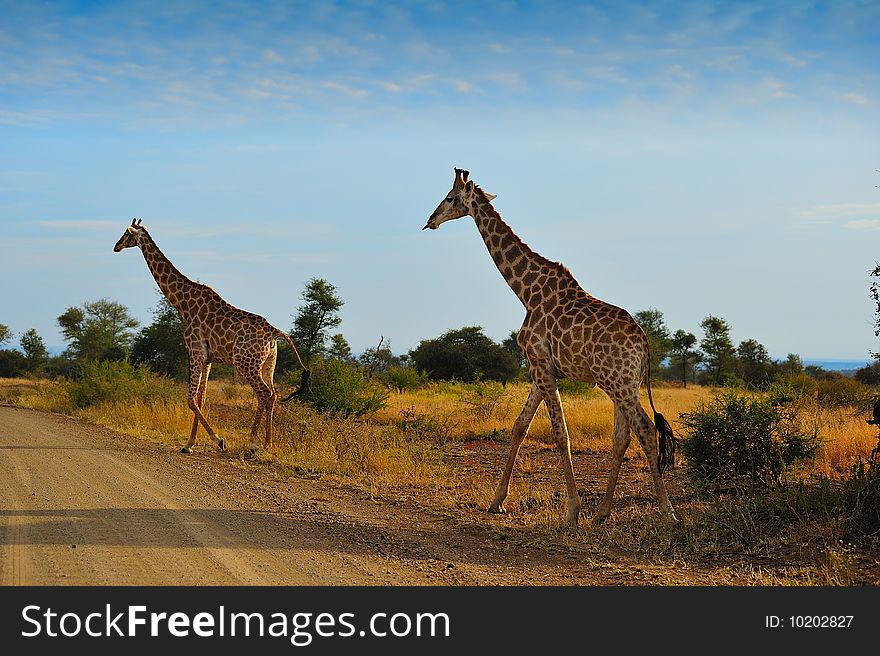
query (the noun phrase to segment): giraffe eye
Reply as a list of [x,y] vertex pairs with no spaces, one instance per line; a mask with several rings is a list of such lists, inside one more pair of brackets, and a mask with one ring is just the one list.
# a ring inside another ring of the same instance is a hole
[[446,198],[446,202],[453,202],[453,198],[451,196]]

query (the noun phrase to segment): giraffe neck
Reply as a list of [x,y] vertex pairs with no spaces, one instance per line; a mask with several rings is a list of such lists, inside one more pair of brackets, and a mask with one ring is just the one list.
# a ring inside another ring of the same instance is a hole
[[550,261],[530,249],[512,230],[504,221],[478,187],[473,198],[471,213],[480,232],[489,253],[503,277],[527,310],[532,310],[540,307],[548,292],[556,292],[563,286],[577,285],[570,273],[562,265]]
[[183,291],[195,284],[181,273],[160,250],[149,234],[145,232],[145,237],[140,242],[140,247],[148,267],[163,294],[168,300],[180,313],[184,314],[186,308],[184,302]]

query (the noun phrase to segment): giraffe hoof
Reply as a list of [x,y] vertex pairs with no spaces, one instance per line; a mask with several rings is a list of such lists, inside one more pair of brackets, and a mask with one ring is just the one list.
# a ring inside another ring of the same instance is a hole
[[187,447],[185,446],[180,449],[180,453],[184,454],[188,454],[192,453],[192,451],[190,447]]
[[226,443],[224,439],[220,438],[217,443],[218,447],[220,451],[226,451]]
[[493,504],[488,508],[488,512],[494,514],[506,514],[506,510],[502,504]]
[[592,519],[593,525],[597,526],[601,525],[608,519],[609,515],[601,514],[596,514]]
[[245,453],[244,457],[246,458],[244,459],[250,459],[254,457],[256,453],[256,449],[254,448],[249,448]]

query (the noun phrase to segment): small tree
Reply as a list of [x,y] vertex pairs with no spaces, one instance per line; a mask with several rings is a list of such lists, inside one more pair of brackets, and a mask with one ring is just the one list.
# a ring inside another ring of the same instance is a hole
[[752,338],[739,343],[736,352],[737,372],[746,384],[754,387],[763,388],[767,387],[772,379],[772,362],[765,347]]
[[8,343],[12,340],[13,336],[13,332],[8,326],[4,324],[0,324],[0,347]]
[[25,355],[26,366],[29,372],[39,372],[43,370],[48,358],[48,351],[43,340],[33,327],[21,335],[20,343]]
[[634,313],[633,317],[642,328],[648,339],[650,350],[650,362],[652,379],[658,378],[662,362],[668,357],[672,345],[669,330],[665,323],[662,311],[653,308]]
[[338,296],[335,286],[323,279],[313,278],[308,281],[302,295],[304,304],[299,307],[294,319],[294,324],[290,333],[306,366],[314,356],[325,354],[328,331],[338,326],[341,322],[339,312],[345,302]]
[[392,366],[399,363],[399,359],[395,358],[391,350],[390,342],[386,342],[383,335],[376,347],[365,351],[359,356],[359,361],[367,378],[371,378],[375,374],[380,374],[386,372]]
[[672,337],[670,341],[670,351],[672,355],[672,366],[680,370],[682,383],[686,388],[688,375],[692,373],[696,364],[702,360],[703,356],[701,352],[692,348],[697,342],[696,336],[679,328]]
[[145,364],[153,371],[181,380],[187,377],[189,360],[183,337],[185,325],[179,313],[163,295],[153,312],[153,322],[141,330],[132,342],[131,359],[134,363]]
[[327,356],[345,362],[351,362],[353,359],[352,352],[350,346],[345,338],[342,334],[335,334],[330,337],[330,345],[327,351]]
[[804,373],[804,366],[801,358],[798,354],[789,353],[784,361],[778,363],[777,368],[779,372],[782,376],[796,376]]
[[131,329],[138,327],[139,322],[131,316],[128,309],[122,304],[105,298],[68,308],[57,320],[68,346],[65,353],[70,358],[76,360],[122,360],[127,356],[132,337]]
[[734,348],[730,336],[730,325],[723,319],[709,314],[701,323],[701,327],[704,331],[704,337],[699,344],[705,355],[705,361],[710,371],[710,380],[716,385],[720,385],[722,378],[722,373],[728,369],[733,361],[734,355]]

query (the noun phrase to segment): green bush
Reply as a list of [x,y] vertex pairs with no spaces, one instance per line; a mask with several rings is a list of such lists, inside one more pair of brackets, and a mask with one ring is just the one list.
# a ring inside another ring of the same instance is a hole
[[680,441],[681,450],[687,461],[687,471],[699,489],[706,491],[734,491],[747,492],[779,486],[790,468],[796,463],[815,458],[819,448],[819,436],[803,431],[795,405],[774,403],[772,399],[753,397],[729,390],[719,393],[710,403],[704,403],[695,410],[680,416],[688,434]]
[[429,378],[426,372],[420,371],[414,367],[405,367],[393,366],[388,369],[384,376],[388,384],[395,389],[399,391],[409,391],[423,388],[428,384]]
[[818,382],[816,397],[819,405],[831,408],[858,408],[864,406],[869,398],[872,402],[875,394],[874,390],[854,379],[848,378],[841,378],[830,380],[822,380]]
[[88,361],[81,362],[77,378],[65,383],[69,396],[75,407],[80,408],[104,402],[111,402],[135,399],[148,402],[153,401],[168,401],[179,396],[176,386],[170,379],[154,374],[146,367],[133,365],[126,361]]
[[362,373],[344,362],[335,359],[317,360],[312,363],[309,389],[300,399],[319,411],[342,417],[358,416],[376,411],[385,407],[389,394],[387,390],[377,383],[366,379]]
[[844,478],[843,485],[846,501],[848,527],[850,534],[861,535],[880,535],[880,464],[876,460],[866,461],[860,459],[850,470],[848,476]]
[[568,396],[586,398],[601,397],[602,393],[592,384],[581,381],[570,379],[561,379],[556,382],[561,394]]
[[470,408],[474,415],[482,421],[491,420],[502,403],[509,400],[506,388],[500,383],[493,381],[461,384],[459,400]]

